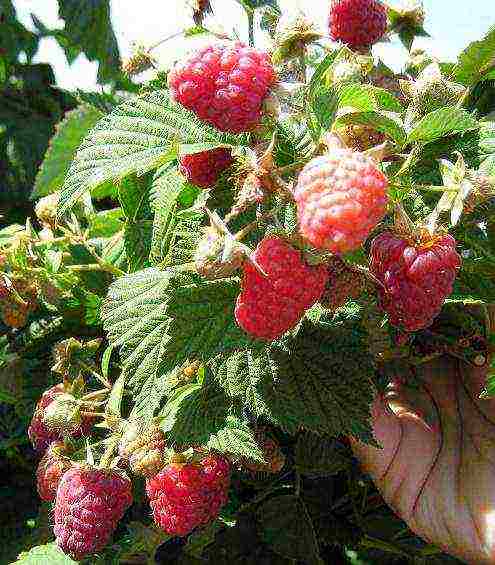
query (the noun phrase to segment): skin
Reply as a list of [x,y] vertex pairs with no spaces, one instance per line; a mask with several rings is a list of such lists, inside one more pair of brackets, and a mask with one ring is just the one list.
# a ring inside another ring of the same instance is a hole
[[[495,563],[495,400],[480,400],[479,395],[483,389],[489,365],[477,368],[454,358],[446,357],[426,364],[419,374],[419,383],[406,383],[404,379],[398,378],[391,382],[386,393],[376,398],[372,410],[374,433],[383,450],[354,442],[353,448],[365,471],[370,474],[386,501],[414,532],[430,543],[471,565]],[[495,306],[490,308],[490,332],[495,331]]]

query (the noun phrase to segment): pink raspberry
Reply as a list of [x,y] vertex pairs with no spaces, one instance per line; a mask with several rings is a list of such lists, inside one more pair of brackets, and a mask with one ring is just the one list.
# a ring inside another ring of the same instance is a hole
[[79,465],[71,468],[63,476],[59,484],[56,497],[54,516],[54,532],[57,544],[62,551],[73,559],[78,561],[89,555],[99,552],[109,541],[111,536],[128,507],[132,504],[132,488],[130,480],[123,474],[113,470],[98,469],[88,465]]
[[259,339],[271,341],[281,336],[287,331],[297,325],[304,315],[305,311],[315,304],[323,293],[328,277],[328,271],[324,265],[310,266],[303,259],[300,251],[296,250],[280,237],[272,236],[265,238],[260,242],[252,256],[252,261],[256,263],[266,275],[265,277],[250,261],[245,261],[243,269],[242,291],[237,299],[235,314],[237,322],[246,332]]
[[201,119],[213,125],[221,131],[236,133],[253,130],[261,121],[263,102],[276,79],[274,71],[267,53],[245,46],[241,43],[237,42],[226,45],[212,45],[198,51],[192,58],[175,66],[168,76],[168,82],[173,98],[187,108],[193,111]]
[[37,488],[40,499],[46,502],[51,502],[55,500],[58,485],[63,475],[72,465],[71,461],[63,455],[65,450],[63,442],[54,442],[49,447],[40,461],[37,470]]
[[227,503],[231,469],[229,461],[225,457],[211,453],[197,463],[172,463],[168,465],[158,474],[146,482],[146,490],[153,513],[155,523],[169,535],[184,536],[191,532],[195,527],[206,524],[217,518],[220,509]]
[[65,434],[71,437],[78,438],[88,434],[94,422],[93,418],[83,417],[80,425],[74,430],[69,433],[63,430],[54,428],[49,428],[44,421],[44,413],[46,408],[55,400],[57,396],[64,394],[64,385],[61,383],[45,391],[39,401],[35,409],[28,431],[28,435],[35,450],[39,452],[44,452],[52,442],[58,441],[63,439]]
[[375,0],[334,0],[331,7],[329,23],[330,35],[334,41],[340,41],[355,49],[366,49],[381,39],[385,33],[387,28],[387,15],[385,6],[382,2]]
[[229,167],[233,162],[231,152],[227,149],[219,148],[212,150],[206,151],[194,154],[186,155],[180,158],[180,171],[190,183],[202,188],[209,188],[216,184],[221,173]]
[[452,293],[456,272],[461,267],[461,259],[457,252],[455,239],[449,235],[437,236],[425,242],[418,243],[410,242],[389,232],[384,232],[374,239],[371,248],[371,260],[370,271],[384,284],[384,289],[379,289],[381,307],[389,314],[390,324],[410,332],[428,327],[439,313],[446,298]]
[[313,159],[305,166],[300,175],[294,193],[297,206],[300,232],[314,247],[328,250],[337,254],[345,253],[356,249],[363,243],[385,214],[388,199],[387,195],[388,181],[372,159],[364,154],[348,149],[335,149],[324,155]]

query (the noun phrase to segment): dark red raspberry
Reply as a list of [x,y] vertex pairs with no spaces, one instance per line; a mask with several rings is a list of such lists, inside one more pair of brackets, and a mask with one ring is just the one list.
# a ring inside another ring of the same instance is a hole
[[146,490],[153,513],[155,523],[169,535],[184,536],[191,532],[195,527],[209,523],[217,517],[221,508],[227,503],[231,469],[229,461],[225,457],[211,453],[199,462],[183,463],[172,463],[168,465],[158,474],[146,482]]
[[388,180],[372,159],[364,154],[348,149],[334,149],[324,155],[313,159],[305,166],[300,175],[294,193],[297,206],[300,232],[314,247],[329,250],[334,253],[341,254],[357,249],[365,240],[386,213]]
[[352,48],[357,49],[366,49],[381,39],[385,33],[387,28],[387,15],[385,6],[382,2],[375,0],[334,0],[331,7],[329,23],[330,35],[334,41],[340,41]]
[[51,502],[55,500],[58,485],[64,473],[72,466],[72,462],[68,458],[64,456],[65,450],[63,442],[54,442],[49,447],[40,461],[37,470],[37,490],[42,501]]
[[59,396],[65,393],[63,384],[58,384],[45,391],[39,401],[35,409],[28,431],[28,435],[35,450],[39,452],[45,451],[51,443],[63,439],[65,434],[71,437],[78,438],[88,434],[95,420],[89,417],[83,417],[79,426],[74,430],[69,433],[65,430],[53,428],[49,428],[44,421],[44,413],[46,408]]
[[201,188],[209,188],[216,184],[221,173],[229,167],[233,163],[233,159],[229,150],[222,148],[186,155],[180,158],[180,171],[186,178],[191,183]]
[[177,65],[168,75],[168,82],[173,98],[187,108],[196,113],[199,118],[213,125],[219,130],[236,133],[253,130],[261,121],[263,102],[275,80],[275,73],[267,53],[246,46],[236,41],[227,45],[212,45],[200,50],[190,59]]
[[263,239],[252,256],[252,261],[259,266],[266,276],[250,261],[246,261],[243,268],[242,293],[238,296],[235,312],[236,321],[246,332],[259,339],[271,341],[281,336],[287,331],[297,325],[304,315],[305,311],[316,303],[323,293],[328,276],[325,265],[311,266],[304,261],[301,253],[280,237],[271,236]]
[[384,232],[374,239],[371,248],[371,260],[370,271],[384,284],[384,289],[379,290],[381,307],[388,313],[391,324],[407,331],[415,331],[428,327],[439,313],[446,298],[452,293],[456,272],[461,267],[461,259],[456,250],[456,241],[449,235],[438,236],[418,243],[408,241],[389,232]]
[[99,552],[108,542],[119,521],[127,509],[132,503],[132,488],[130,480],[123,474],[113,470],[99,469],[86,465],[79,465],[71,468],[63,476],[59,484],[56,497],[54,517],[54,532],[58,547],[73,559],[78,561],[89,555]]

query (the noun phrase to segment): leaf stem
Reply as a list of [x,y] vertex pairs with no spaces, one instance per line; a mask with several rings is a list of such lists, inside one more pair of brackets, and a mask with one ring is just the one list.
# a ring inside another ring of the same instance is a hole
[[77,364],[83,369],[90,374],[95,378],[108,389],[112,389],[112,385],[109,380],[104,377],[101,375],[91,367],[84,362],[82,361],[78,361]]

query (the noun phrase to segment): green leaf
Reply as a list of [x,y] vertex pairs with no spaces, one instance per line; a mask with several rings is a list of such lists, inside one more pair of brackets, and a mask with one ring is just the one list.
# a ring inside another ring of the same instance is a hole
[[183,445],[206,444],[212,436],[224,428],[229,409],[229,403],[221,388],[214,383],[203,383],[202,385],[196,384],[187,385],[181,388],[172,396],[168,400],[164,408],[160,413],[161,427],[173,443]]
[[268,346],[256,343],[243,347],[240,343],[236,350],[214,358],[207,364],[207,370],[232,399],[241,399],[255,416],[268,419],[289,433],[294,434],[302,427],[316,433],[334,436],[349,434],[368,442],[373,442],[370,424],[370,405],[373,399],[373,390],[371,380],[373,373],[373,361],[366,351],[365,335],[353,327],[322,325],[318,327],[306,321],[303,328],[296,337]]
[[407,140],[408,143],[419,142],[429,142],[444,136],[457,133],[461,133],[479,128],[479,124],[475,118],[464,109],[452,107],[444,107],[429,113],[420,120],[409,134]]
[[252,430],[247,423],[236,417],[232,416],[228,416],[225,423],[225,426],[221,429],[212,437],[208,440],[208,447],[222,453],[227,453],[238,457],[242,457],[263,462],[264,460],[262,451],[260,449]]
[[377,105],[380,110],[384,110],[388,111],[401,113],[404,109],[402,105],[396,97],[390,92],[382,88],[377,87],[372,85],[365,85],[368,91],[372,94],[376,101]]
[[[121,373],[121,374],[116,381],[113,386],[111,391],[107,402],[105,408],[105,412],[112,415],[121,416],[121,404],[124,390],[125,382],[125,373]],[[113,349],[106,348],[105,354],[108,350],[111,353]]]
[[153,220],[136,220],[126,222],[124,230],[124,238],[125,250],[130,272],[134,272],[140,270],[149,266],[149,258],[152,244]]
[[152,207],[155,213],[154,218],[151,251],[151,259],[155,264],[164,263],[169,255],[170,245],[173,240],[173,231],[176,224],[174,220],[174,215],[177,199],[183,188],[185,183],[184,177],[178,172],[176,162],[160,167],[160,169],[155,174],[151,188],[150,198]]
[[364,112],[376,110],[377,106],[376,100],[371,89],[366,85],[356,84],[352,83],[341,86],[338,90],[338,105],[339,109],[349,107],[356,111],[360,111]]
[[495,26],[492,26],[485,37],[482,40],[471,43],[460,55],[451,77],[456,82],[469,86],[473,85],[484,77],[483,76],[495,66]]
[[256,515],[258,521],[262,539],[277,553],[283,556],[312,565],[322,565],[323,563],[319,555],[319,549],[313,525],[305,504],[298,496],[288,495],[272,497],[259,508]]
[[302,474],[311,477],[318,477],[332,475],[336,474],[348,468],[352,465],[352,461],[345,449],[337,440],[321,437],[315,434],[307,432],[301,432],[298,437],[295,452],[295,465],[297,470]]
[[100,186],[109,181],[119,181],[132,173],[139,176],[175,158],[177,154],[177,143],[217,142],[221,145],[229,144],[236,145],[246,143],[248,138],[246,135],[237,136],[220,132],[214,128],[201,123],[193,114],[179,105],[171,101],[166,91],[155,91],[130,99],[119,106],[110,114],[101,119],[85,139],[80,147],[70,168],[63,188],[59,205],[59,216],[69,210],[81,195]]
[[90,216],[88,220],[89,224],[89,238],[104,237],[111,237],[121,230],[124,224],[122,220],[123,216],[123,210],[119,207],[99,212]]
[[35,200],[58,190],[62,187],[67,172],[74,155],[82,140],[103,115],[97,110],[88,106],[81,106],[65,114],[64,120],[58,124],[55,135],[51,138],[49,146],[37,175],[31,198]]
[[75,564],[76,562],[71,559],[62,552],[57,546],[55,542],[53,542],[42,546],[38,546],[33,548],[27,552],[22,552],[14,563],[21,565],[40,565],[41,563],[44,565],[64,565]]
[[143,395],[142,401],[158,405],[161,384],[168,374],[187,359],[205,360],[212,356],[246,343],[247,338],[236,324],[233,315],[233,305],[239,290],[237,282],[232,280],[209,282],[197,282],[197,277],[189,273],[179,274],[171,269],[164,271],[148,269],[120,278],[111,285],[102,310],[102,318],[111,343],[120,348],[122,362],[130,384],[137,393],[146,387],[146,394],[155,395],[154,399]]
[[66,53],[70,64],[82,51],[90,61],[98,61],[98,82],[105,83],[119,76],[121,64],[117,40],[112,28],[110,4],[109,0],[87,0],[83,2],[74,2],[74,0],[58,0],[59,8],[59,17],[66,21],[64,30],[57,32],[55,36]]

